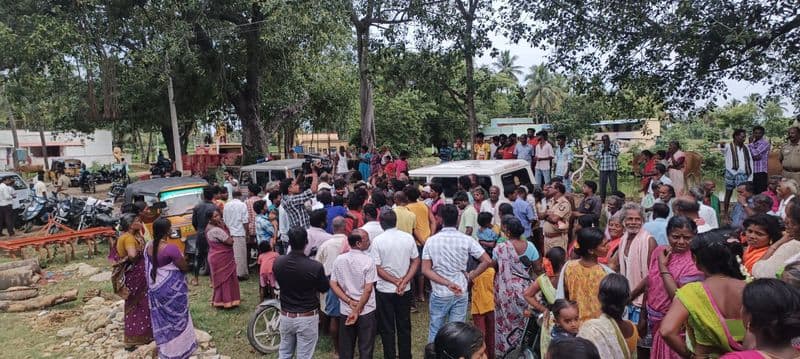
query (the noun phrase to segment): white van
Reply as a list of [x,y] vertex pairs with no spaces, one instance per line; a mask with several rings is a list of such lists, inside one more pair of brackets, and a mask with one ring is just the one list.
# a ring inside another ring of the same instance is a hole
[[0,179],[10,176],[14,178],[14,182],[11,186],[14,188],[14,192],[15,196],[13,200],[12,208],[15,210],[20,210],[24,209],[27,205],[32,192],[31,188],[27,182],[18,174],[13,172],[0,172]]
[[439,183],[442,187],[444,197],[450,200],[458,190],[458,177],[475,174],[481,187],[487,190],[494,184],[501,189],[500,197],[505,198],[504,194],[506,190],[519,186],[533,183],[534,177],[529,163],[523,160],[467,160],[463,161],[455,161],[409,170],[409,176],[412,183]]
[[246,189],[246,184],[255,183],[262,187],[271,182],[278,182],[287,178],[294,178],[301,175],[302,171],[302,166],[306,159],[284,159],[244,166],[240,168],[239,181],[240,188]]

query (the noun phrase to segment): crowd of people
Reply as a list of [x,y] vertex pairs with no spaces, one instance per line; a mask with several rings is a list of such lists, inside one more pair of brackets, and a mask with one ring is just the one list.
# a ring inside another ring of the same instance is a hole
[[[229,172],[222,186],[208,186],[193,213],[193,224],[200,236],[192,261],[196,277],[207,261],[213,287],[212,305],[221,309],[240,305],[239,282],[248,279],[248,246],[258,248],[258,278],[262,299],[280,290],[280,358],[313,358],[321,326],[330,337],[339,358],[372,358],[376,339],[381,338],[384,358],[412,358],[411,317],[423,305],[428,305],[427,358],[502,358],[521,346],[527,321],[542,316],[541,333],[534,348],[546,358],[798,358],[800,351],[800,204],[793,163],[800,151],[800,130],[793,127],[782,153],[784,175],[768,177],[765,162],[770,149],[760,127],[754,128],[749,145],[743,145],[743,131],[735,130],[733,143],[726,147],[725,188],[738,194],[732,209],[714,193],[714,182],[686,183],[683,171],[685,155],[676,141],[664,152],[643,152],[641,198],[617,190],[619,146],[605,135],[595,153],[600,169],[600,184],[586,180],[574,194],[570,178],[573,156],[563,134],[551,145],[546,132],[494,137],[488,143],[480,133],[469,151],[459,138],[452,148],[443,143],[438,154],[442,161],[522,158],[530,163],[535,183],[483,188],[474,174],[458,177],[458,192],[446,199],[439,183],[413,183],[408,180],[407,152],[395,159],[389,150],[363,150],[355,169],[335,160],[333,174],[315,169],[303,177],[285,179],[276,185],[247,185],[246,197]],[[124,217],[115,260],[121,274],[119,292],[126,292],[125,339],[131,345],[155,338],[162,356],[179,357],[195,348],[187,301],[187,285],[170,285],[182,281],[189,266],[177,245],[166,242],[168,228],[156,221],[150,243],[143,239],[140,219],[133,214]],[[181,312],[178,322],[164,318]]]

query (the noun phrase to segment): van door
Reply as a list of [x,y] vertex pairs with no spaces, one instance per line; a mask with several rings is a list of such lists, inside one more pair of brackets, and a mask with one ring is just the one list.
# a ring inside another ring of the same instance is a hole
[[505,173],[500,175],[503,192],[504,193],[508,190],[512,189],[512,190],[519,186],[524,185],[529,188],[532,188],[529,186],[532,182],[529,170],[526,168],[521,168],[511,172]]

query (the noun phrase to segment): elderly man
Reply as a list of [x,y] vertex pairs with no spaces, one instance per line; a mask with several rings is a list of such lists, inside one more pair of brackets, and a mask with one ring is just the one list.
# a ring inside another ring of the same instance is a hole
[[489,188],[489,194],[488,198],[483,201],[480,206],[480,212],[486,212],[491,213],[493,217],[492,222],[493,225],[500,225],[501,219],[499,212],[499,206],[504,203],[510,203],[504,198],[500,198],[501,189],[498,186],[494,185]]
[[697,225],[697,233],[704,233],[714,229],[699,215],[700,205],[694,197],[682,196],[675,199],[673,203],[673,212],[675,216],[684,216],[693,220]]
[[571,217],[571,206],[565,195],[565,186],[559,182],[551,182],[551,185],[545,187],[545,195],[548,199],[549,206],[543,217],[544,251],[542,252],[547,253],[551,248],[555,247],[568,248],[568,230]]
[[624,201],[618,196],[613,195],[609,197],[606,203],[606,209],[602,211],[599,221],[600,228],[605,228],[609,219],[623,207]]
[[780,217],[785,220],[786,208],[789,202],[797,195],[798,191],[798,183],[793,179],[783,179],[779,184],[776,190],[776,192],[780,201],[778,209],[776,215]]
[[[635,288],[639,286],[641,282],[647,279],[650,255],[657,244],[655,240],[649,232],[642,228],[644,216],[643,210],[641,206],[634,203],[626,203],[621,210],[623,215],[622,219],[627,235],[622,240],[619,247],[618,258],[620,268],[619,273],[628,279],[631,288]],[[643,295],[640,295],[634,298],[627,311],[628,315],[627,319],[636,324],[639,320],[643,306]]]
[[734,227],[741,228],[744,220],[752,211],[754,191],[755,191],[753,183],[748,181],[741,184],[736,188],[737,194],[737,203],[735,203],[734,207],[730,214],[730,224]]
[[242,193],[237,189],[235,189],[231,200],[225,206],[223,210],[223,218],[226,225],[233,240],[233,249],[237,275],[240,280],[247,280],[248,274],[246,230],[249,220],[247,205],[241,201]]
[[[345,218],[341,217],[337,217],[333,219],[333,229],[334,233],[332,237],[321,244],[317,251],[315,260],[323,264],[324,274],[330,278],[336,258],[341,254],[347,252],[350,248],[347,242]],[[325,306],[324,311],[330,320],[329,323],[329,331],[334,347],[335,352],[339,354],[339,344],[338,337],[339,329],[340,303],[336,295],[332,290],[328,290],[325,300]]]
[[365,252],[370,248],[369,235],[363,230],[356,228],[348,237],[348,243],[352,250],[338,256],[334,262],[330,280],[330,287],[339,299],[341,314],[339,320],[339,358],[353,359],[356,348],[357,341],[359,358],[372,358],[377,328],[376,302],[374,287],[375,283],[378,279],[377,269],[373,258]]
[[800,127],[793,126],[788,129],[788,141],[781,147],[780,154],[780,160],[783,170],[781,175],[785,178],[792,179],[800,183]]

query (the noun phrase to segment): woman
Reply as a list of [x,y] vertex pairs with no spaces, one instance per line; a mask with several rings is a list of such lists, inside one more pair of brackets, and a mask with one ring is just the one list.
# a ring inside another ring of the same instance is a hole
[[601,307],[597,297],[600,281],[612,270],[598,262],[598,258],[606,256],[608,251],[608,242],[604,237],[602,232],[596,228],[582,228],[577,234],[577,247],[573,250],[580,258],[566,263],[560,274],[556,298],[565,299],[577,302],[581,322],[598,317],[601,313]]
[[605,237],[608,242],[608,250],[605,256],[598,258],[599,263],[607,265],[612,265],[612,269],[618,261],[611,261],[612,257],[617,253],[617,250],[623,238],[627,236],[627,234],[622,223],[623,212],[619,211],[609,218],[605,233]]
[[486,359],[486,350],[491,350],[491,348],[486,348],[481,331],[475,327],[467,323],[459,322],[451,322],[444,325],[438,332],[433,342],[427,346],[424,354],[425,359]]
[[800,354],[791,344],[793,338],[800,336],[800,291],[777,279],[757,279],[746,286],[743,295],[743,318],[749,333],[755,337],[756,346],[754,350],[724,354],[723,359],[750,359],[799,358]]
[[136,346],[146,344],[152,341],[153,335],[151,324],[151,314],[148,300],[147,285],[143,252],[145,245],[145,241],[142,235],[142,222],[136,214],[129,213],[122,216],[120,220],[120,228],[121,234],[117,241],[116,253],[120,260],[114,264],[114,276],[124,275],[124,288],[122,292],[128,293],[121,295],[125,300],[124,315],[125,328],[124,333],[124,342],[129,350]]
[[[669,309],[677,289],[688,283],[703,280],[703,274],[694,264],[689,248],[693,239],[697,234],[697,226],[693,220],[684,216],[678,216],[670,219],[667,225],[667,237],[669,245],[656,247],[650,260],[647,280],[642,282],[632,293],[631,297],[636,297],[646,290],[646,304],[648,323],[648,333],[657,333],[662,320]],[[656,359],[664,359],[681,358],[678,354],[671,350],[659,335],[654,335],[652,344],[650,357]]]
[[788,204],[796,195],[798,191],[798,183],[793,179],[783,179],[779,184],[776,190],[776,194],[780,201],[779,203],[777,212],[778,216],[785,220],[786,218],[786,208]]
[[677,195],[681,196],[685,194],[684,175],[685,152],[681,151],[679,142],[674,140],[669,143],[667,154],[668,168],[669,169],[668,174]]
[[[662,321],[659,333],[670,348],[683,358],[714,358],[731,351],[744,349],[741,343],[745,333],[741,317],[742,295],[745,284],[743,275],[736,257],[741,253],[741,245],[734,232],[730,230],[717,229],[696,236],[689,245],[696,266],[706,278],[701,282],[690,283],[677,290],[669,310]],[[686,328],[686,338],[681,337],[682,328]]]
[[642,169],[640,173],[642,177],[640,181],[641,189],[643,193],[647,192],[650,185],[652,179],[657,178],[658,173],[655,167],[657,160],[653,153],[649,150],[645,150],[641,152],[642,160],[644,160]]
[[743,225],[745,229],[744,235],[746,240],[747,246],[742,257],[743,263],[748,272],[752,271],[754,264],[760,260],[768,250],[770,245],[781,238],[783,229],[777,217],[765,214],[757,214],[744,220]]
[[206,230],[206,236],[209,247],[208,261],[210,266],[213,286],[214,290],[212,300],[212,306],[219,308],[230,308],[237,307],[240,303],[240,294],[238,280],[236,272],[233,250],[233,239],[229,234],[223,220],[221,211],[217,210],[213,213]]
[[621,275],[613,273],[605,277],[600,284],[598,297],[602,307],[602,314],[598,318],[589,320],[583,323],[578,333],[578,337],[584,338],[592,342],[597,348],[601,358],[623,358],[628,359],[636,357],[636,347],[639,337],[636,327],[633,323],[623,318],[626,305],[631,295],[627,279]]
[[152,325],[158,352],[159,358],[189,358],[198,347],[192,320],[189,312],[188,289],[184,273],[188,270],[188,266],[179,248],[175,245],[167,242],[171,226],[170,221],[162,217],[156,220],[153,224],[154,240],[146,245],[145,255],[146,271],[149,278],[149,302],[151,310]]
[[[496,305],[495,316],[495,351],[498,357],[503,357],[512,349],[519,345],[520,336],[515,336],[508,338],[510,333],[524,326],[525,321],[524,310],[528,307],[523,295],[529,282],[522,278],[530,277],[529,270],[531,265],[535,268],[540,268],[541,261],[538,251],[531,242],[521,239],[524,229],[521,222],[516,218],[509,218],[503,222],[508,240],[499,244],[494,248],[493,255],[497,270],[497,276],[495,280],[495,301]],[[527,257],[527,265],[520,258]]]
[[751,273],[754,278],[775,278],[776,274],[789,262],[794,261],[793,257],[800,253],[800,219],[800,199],[795,197],[790,200],[786,206],[786,214],[784,223],[786,228],[782,238],[768,247],[766,251],[759,261],[754,264]]
[[372,154],[368,150],[368,146],[362,146],[362,150],[358,157],[359,159],[358,171],[361,174],[362,180],[367,181],[370,177],[370,162],[372,158]]

